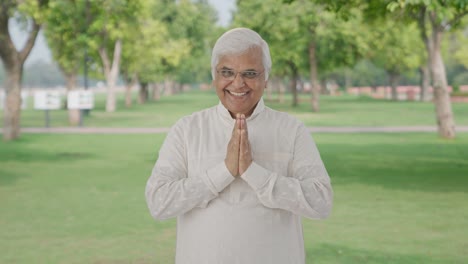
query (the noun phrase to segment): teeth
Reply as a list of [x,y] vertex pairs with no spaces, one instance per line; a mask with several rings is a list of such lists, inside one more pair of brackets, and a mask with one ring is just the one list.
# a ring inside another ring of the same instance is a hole
[[230,91],[229,91],[232,95],[237,96],[242,96],[246,94],[248,93],[246,92],[242,93],[238,93]]

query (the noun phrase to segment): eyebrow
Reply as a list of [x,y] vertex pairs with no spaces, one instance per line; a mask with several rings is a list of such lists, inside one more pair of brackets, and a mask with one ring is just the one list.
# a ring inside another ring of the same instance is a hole
[[[232,70],[234,69],[224,66],[220,69],[223,70]],[[240,72],[250,71],[259,72],[255,69],[245,69],[247,70],[243,70]]]

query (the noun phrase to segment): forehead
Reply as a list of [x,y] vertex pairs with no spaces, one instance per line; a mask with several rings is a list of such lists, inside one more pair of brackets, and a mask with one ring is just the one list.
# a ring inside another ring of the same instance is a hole
[[262,56],[262,52],[259,47],[255,47],[249,49],[244,52],[236,54],[226,54],[221,56],[218,63],[217,68],[226,68],[238,70],[245,70],[250,69],[259,70],[263,69]]

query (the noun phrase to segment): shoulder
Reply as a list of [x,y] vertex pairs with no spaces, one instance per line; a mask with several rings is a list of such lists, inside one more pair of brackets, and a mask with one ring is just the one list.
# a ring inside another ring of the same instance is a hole
[[304,127],[304,126],[303,122],[298,119],[294,116],[288,113],[275,110],[268,107],[265,107],[265,117],[268,121],[269,122],[275,124],[275,125],[280,127],[283,129],[288,129],[288,130],[292,129],[296,130],[300,127]]
[[172,126],[171,131],[175,130],[176,131],[180,132],[182,131],[186,131],[190,129],[196,129],[198,125],[208,120],[212,119],[214,114],[216,114],[216,106],[212,106],[214,107],[207,108],[193,113],[189,115],[185,116],[181,118]]

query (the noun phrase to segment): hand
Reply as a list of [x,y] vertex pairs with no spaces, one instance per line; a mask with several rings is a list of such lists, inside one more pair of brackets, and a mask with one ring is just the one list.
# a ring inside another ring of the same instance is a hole
[[248,134],[247,123],[245,119],[245,115],[242,114],[240,118],[240,140],[239,159],[238,164],[239,162],[239,175],[241,175],[248,169],[252,162],[252,156],[250,144],[248,137]]
[[239,176],[239,155],[241,135],[240,122],[240,116],[241,115],[237,114],[235,124],[232,133],[232,135],[227,147],[227,152],[225,160],[225,164],[231,175],[235,176]]
[[239,176],[243,174],[248,168],[252,162],[252,157],[250,145],[248,138],[248,132],[245,117],[245,115],[237,114],[235,124],[233,129],[232,136],[228,144],[226,157],[225,160],[226,167],[233,176]]

